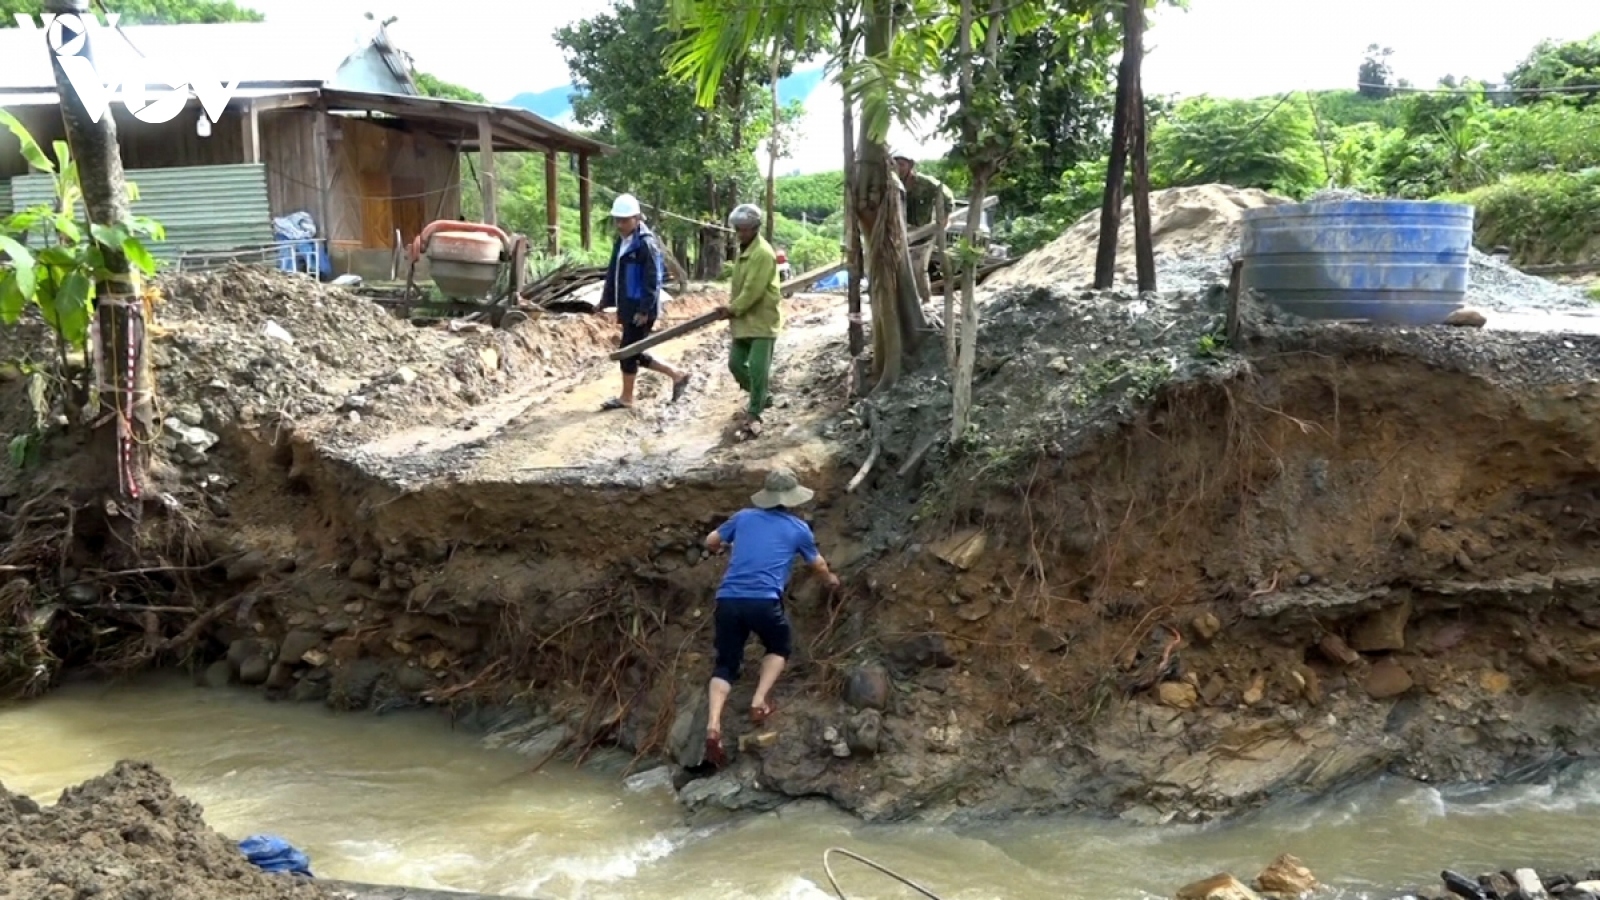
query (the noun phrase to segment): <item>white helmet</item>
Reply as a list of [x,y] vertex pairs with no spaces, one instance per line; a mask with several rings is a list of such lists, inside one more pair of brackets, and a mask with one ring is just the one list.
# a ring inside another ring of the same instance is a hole
[[616,218],[628,218],[640,216],[641,210],[639,202],[635,196],[625,193],[617,196],[611,210],[611,217]]
[[897,148],[890,149],[889,155],[890,161],[903,160],[910,162],[915,162],[915,158],[901,148]]
[[748,227],[759,227],[763,221],[763,214],[760,208],[751,204],[740,204],[729,214],[728,222],[733,228]]

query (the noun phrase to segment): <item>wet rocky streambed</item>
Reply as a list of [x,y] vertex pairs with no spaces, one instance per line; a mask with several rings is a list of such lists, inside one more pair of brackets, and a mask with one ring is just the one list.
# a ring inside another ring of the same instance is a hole
[[[1394,897],[1410,885],[1437,886],[1442,867],[1475,873],[1531,864],[1582,878],[1598,860],[1592,823],[1600,808],[1600,769],[1572,770],[1543,785],[1442,792],[1423,785],[1391,780],[1309,806],[1275,810],[1244,825],[1148,828],[1091,820],[1025,821],[956,830],[933,826],[865,826],[822,805],[799,804],[777,814],[723,825],[687,826],[668,789],[659,780],[549,765],[534,774],[530,759],[482,747],[480,739],[431,714],[337,715],[312,706],[269,703],[252,693],[198,689],[176,676],[152,676],[116,686],[73,684],[36,702],[0,710],[0,783],[48,804],[64,788],[105,772],[119,759],[147,759],[204,808],[209,823],[232,838],[265,831],[282,835],[307,850],[320,877],[570,900],[577,898],[804,898],[829,896],[821,852],[832,845],[855,850],[912,876],[948,900],[1171,897],[1177,888],[1224,870],[1249,879],[1280,853],[1293,853],[1314,870],[1329,897]],[[894,883],[845,863],[837,872],[852,900],[912,896]]]

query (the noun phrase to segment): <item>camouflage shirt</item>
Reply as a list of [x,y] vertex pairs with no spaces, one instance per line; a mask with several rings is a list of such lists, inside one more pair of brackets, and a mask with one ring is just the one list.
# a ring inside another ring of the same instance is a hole
[[945,213],[947,217],[954,208],[954,196],[951,190],[938,179],[920,172],[913,172],[905,185],[906,190],[905,199],[906,218],[908,227],[914,229],[933,223],[937,204],[937,199],[942,193],[944,200]]

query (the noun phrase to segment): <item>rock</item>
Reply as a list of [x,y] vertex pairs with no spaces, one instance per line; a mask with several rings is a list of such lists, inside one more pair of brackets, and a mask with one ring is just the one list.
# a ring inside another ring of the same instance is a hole
[[847,742],[841,740],[833,743],[830,749],[833,756],[840,759],[849,758],[851,755],[851,750]]
[[1513,879],[1523,900],[1548,900],[1548,895],[1537,872],[1530,868],[1522,868],[1514,871]]
[[1196,617],[1191,623],[1191,629],[1199,642],[1207,644],[1213,641],[1222,630],[1222,625],[1219,619],[1212,612],[1205,612]]
[[323,634],[318,630],[300,629],[291,632],[285,637],[278,655],[279,660],[291,665],[301,662],[306,653],[320,646],[323,641]]
[[1166,706],[1185,710],[1194,708],[1199,701],[1199,692],[1194,686],[1184,682],[1177,682],[1170,681],[1161,683],[1158,687],[1158,696],[1161,703]]
[[1486,325],[1488,319],[1481,311],[1471,308],[1463,308],[1450,313],[1445,320],[1445,324],[1450,326],[1480,328]]
[[251,551],[228,564],[226,570],[226,578],[231,582],[236,583],[252,581],[272,571],[274,565],[272,560],[265,554],[258,551]]
[[379,576],[377,565],[373,560],[365,558],[358,558],[350,564],[347,575],[350,580],[364,584],[376,584]]
[[873,755],[879,752],[883,727],[883,714],[876,709],[865,709],[853,716],[847,726],[847,745],[852,752],[868,755]]
[[1319,650],[1325,658],[1334,663],[1347,666],[1359,662],[1361,658],[1342,638],[1335,634],[1326,634],[1317,645]]
[[897,665],[907,669],[940,668],[953,668],[958,662],[948,650],[948,643],[942,634],[930,634],[919,635],[902,642],[891,650],[890,659]]
[[1399,604],[1382,609],[1368,616],[1358,624],[1351,634],[1350,644],[1357,652],[1370,653],[1405,650],[1406,646],[1405,631],[1411,615],[1412,605],[1408,598]]
[[1297,858],[1289,854],[1281,855],[1259,874],[1256,880],[1256,888],[1267,893],[1301,896],[1314,890],[1320,885],[1311,871]]
[[1404,667],[1392,659],[1383,659],[1373,665],[1367,677],[1365,686],[1368,693],[1374,700],[1390,699],[1405,694],[1414,686],[1414,680]]
[[178,420],[183,425],[190,427],[200,427],[204,421],[204,414],[200,407],[194,404],[181,404],[172,409],[172,417]]
[[420,695],[430,687],[430,679],[428,673],[419,667],[407,665],[399,668],[395,676],[396,686],[398,690],[407,695]]
[[261,653],[261,642],[254,638],[242,638],[231,642],[227,655],[227,661],[236,673],[248,659]]
[[1465,900],[1486,900],[1486,894],[1478,882],[1459,873],[1448,870],[1444,870],[1440,875],[1446,888],[1450,893]]
[[1242,695],[1242,703],[1247,706],[1255,706],[1261,703],[1265,698],[1266,686],[1265,676],[1257,674]]
[[1480,687],[1486,692],[1495,696],[1502,696],[1510,691],[1512,683],[1509,674],[1491,669],[1481,673],[1479,679]]
[[868,709],[883,711],[888,709],[891,695],[891,683],[887,673],[881,666],[867,665],[853,668],[847,677],[845,692],[845,701],[857,710]]
[[1060,652],[1066,649],[1068,645],[1067,639],[1056,631],[1043,626],[1036,626],[1032,632],[1031,643],[1035,650],[1042,653],[1053,653]]
[[1175,900],[1261,900],[1257,894],[1230,874],[1224,873],[1185,886],[1176,893]]
[[201,685],[208,688],[220,688],[227,687],[231,681],[233,674],[233,666],[226,660],[220,660],[213,663],[203,671],[199,680]]
[[961,605],[956,610],[957,617],[967,622],[978,622],[992,614],[993,606],[991,602],[983,597],[975,601]]
[[355,660],[336,669],[331,680],[328,701],[332,708],[343,711],[354,711],[366,709],[371,705],[379,682],[384,674],[383,666],[375,660],[363,658]]
[[392,377],[393,383],[401,385],[411,385],[417,380],[418,376],[416,372],[410,368],[402,366],[397,369]]
[[765,750],[777,745],[779,734],[775,730],[756,734],[745,734],[740,736],[738,740],[738,749],[742,752],[749,752],[753,750]]
[[987,536],[982,530],[969,530],[955,535],[950,538],[935,545],[931,549],[935,556],[958,570],[967,571],[981,558],[987,547]]
[[706,691],[697,689],[689,693],[679,705],[669,730],[667,741],[667,751],[682,768],[694,768],[704,761],[704,744],[708,719]]
[[1504,900],[1510,900],[1516,894],[1516,885],[1506,873],[1496,872],[1479,878],[1480,884],[1484,884],[1492,896]]
[[264,683],[267,688],[275,690],[282,690],[291,686],[294,682],[294,668],[292,664],[281,659],[272,665],[268,675]]
[[240,665],[239,674],[239,681],[244,685],[257,686],[265,684],[271,672],[272,664],[265,656],[258,653],[248,658]]

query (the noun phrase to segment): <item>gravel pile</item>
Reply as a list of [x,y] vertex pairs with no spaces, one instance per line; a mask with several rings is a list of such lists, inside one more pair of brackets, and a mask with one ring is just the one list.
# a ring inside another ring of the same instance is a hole
[[176,794],[170,782],[146,763],[120,762],[109,773],[64,791],[55,806],[43,807],[0,786],[0,897],[33,900],[77,900],[94,897],[109,900],[320,900],[331,896],[315,883],[262,872],[246,860],[234,842],[212,830],[204,821],[202,807]]
[[[1152,192],[1152,220],[1158,288],[1164,292],[1199,292],[1228,282],[1232,260],[1239,255],[1243,211],[1291,202],[1262,192],[1223,185],[1209,185]],[[1579,290],[1522,272],[1503,260],[1472,249],[1467,305],[1498,311],[1548,311],[1593,309],[1593,305]],[[1055,241],[990,279],[987,285],[995,289],[1020,286],[1084,288],[1091,282],[1099,233],[1099,211],[1084,216]],[[1131,287],[1134,279],[1131,200],[1125,208],[1118,253],[1118,285]],[[1314,194],[1307,203],[1343,202],[1375,198],[1348,189],[1327,189]]]

